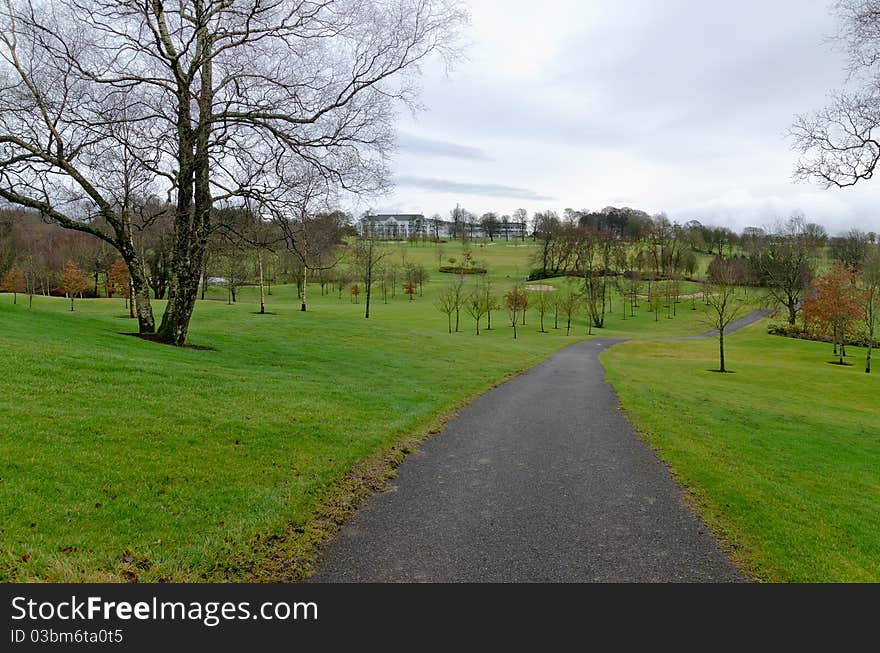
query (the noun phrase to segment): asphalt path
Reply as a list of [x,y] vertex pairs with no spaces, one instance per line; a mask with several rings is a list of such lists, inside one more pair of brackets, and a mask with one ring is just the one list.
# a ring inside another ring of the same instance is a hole
[[[325,547],[313,582],[721,582],[744,580],[700,519],[685,502],[684,495],[654,451],[638,435],[623,415],[616,395],[605,379],[599,353],[621,340],[602,338],[580,342],[476,399],[401,465],[392,491],[375,496],[346,523],[336,538]],[[760,310],[732,324],[728,334],[765,316]]]

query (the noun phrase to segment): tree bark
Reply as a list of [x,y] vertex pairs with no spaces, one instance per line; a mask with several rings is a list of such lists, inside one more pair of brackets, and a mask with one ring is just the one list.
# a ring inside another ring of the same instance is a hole
[[129,311],[129,318],[134,320],[135,316],[134,303],[132,299],[134,296],[133,283],[131,278],[129,275],[129,288],[128,297],[126,301],[127,307]]
[[725,373],[726,371],[725,363],[724,340],[724,330],[722,327],[719,331],[719,342],[720,364],[720,372]]
[[307,290],[307,279],[308,267],[304,265],[302,273],[300,298],[301,300],[301,311],[304,312],[307,310],[306,294]]
[[871,369],[871,361],[875,330],[874,297],[876,290],[872,288],[867,296],[868,308],[866,317],[867,327],[868,325],[866,360],[866,366],[865,373],[870,375]]
[[260,299],[260,314],[264,314],[265,312],[264,278],[262,258],[262,254],[258,252],[258,265],[259,277]]
[[365,319],[369,319],[370,305],[371,292],[372,282],[372,276],[371,263],[368,269],[366,277],[366,300]]
[[[196,128],[193,128],[189,86],[185,80],[179,80],[177,91],[178,188],[172,254],[172,275],[165,312],[158,333],[162,341],[179,346],[185,345],[190,322],[198,294],[198,283],[206,250],[212,203],[210,184],[210,163],[209,140],[213,107],[213,86],[212,63],[209,54],[214,43],[201,16],[196,17],[202,23],[197,32],[196,57],[205,57],[200,69],[201,86],[198,101],[199,116]],[[197,15],[203,11],[197,4]]]
[[201,276],[201,300],[205,300],[206,289],[207,285],[207,256],[205,256],[203,260]]

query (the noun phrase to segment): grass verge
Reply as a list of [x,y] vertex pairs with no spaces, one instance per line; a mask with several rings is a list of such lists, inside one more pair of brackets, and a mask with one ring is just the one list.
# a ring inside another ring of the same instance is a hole
[[[876,400],[880,379],[860,372],[860,365],[841,367],[826,365],[830,351],[826,344],[767,336],[763,322],[727,338],[728,363],[735,374],[720,375],[709,371],[717,368],[717,341],[713,339],[672,342],[628,342],[604,352],[602,361],[628,415],[692,494],[707,523],[728,543],[738,564],[760,580],[807,582],[875,582],[880,580],[880,436],[877,426]],[[863,350],[850,349],[853,359],[863,356]]]

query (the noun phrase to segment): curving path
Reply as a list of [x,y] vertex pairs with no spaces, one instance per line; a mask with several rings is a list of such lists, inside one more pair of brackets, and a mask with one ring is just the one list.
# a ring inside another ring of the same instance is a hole
[[[729,581],[743,580],[702,522],[684,502],[682,492],[651,448],[639,436],[624,417],[598,358],[602,350],[621,340],[595,339],[573,344],[527,372],[481,396],[450,421],[443,433],[430,439],[400,467],[394,491],[373,497],[364,508],[355,513],[323,552],[315,582],[387,582],[410,581],[442,582]],[[757,311],[735,324],[740,329],[765,315]]]

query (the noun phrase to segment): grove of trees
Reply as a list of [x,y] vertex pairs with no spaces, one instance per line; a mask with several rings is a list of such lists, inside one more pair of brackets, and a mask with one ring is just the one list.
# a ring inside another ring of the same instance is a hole
[[[0,9],[0,199],[33,210],[61,226],[103,240],[128,264],[140,330],[176,345],[184,345],[218,208],[258,204],[257,214],[285,215],[302,199],[304,180],[321,179],[327,188],[354,193],[376,192],[388,184],[385,157],[392,143],[394,105],[415,103],[418,65],[434,54],[450,63],[458,53],[458,31],[467,13],[453,0],[373,0],[345,2],[186,0],[176,3],[87,0],[59,0],[50,7],[28,0],[9,0]],[[168,301],[158,328],[153,315],[144,250],[136,245],[136,225],[168,221],[169,257],[154,264],[164,269]]]

